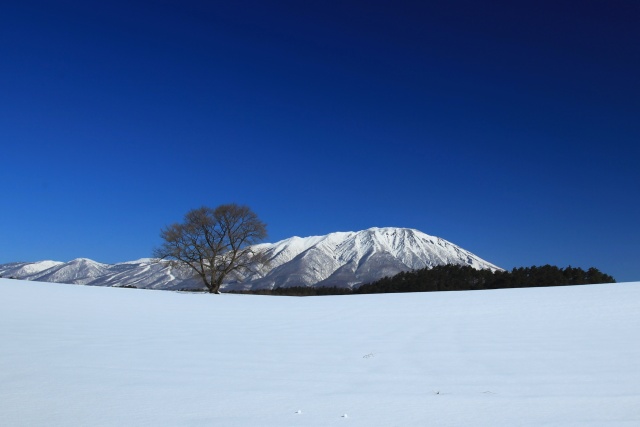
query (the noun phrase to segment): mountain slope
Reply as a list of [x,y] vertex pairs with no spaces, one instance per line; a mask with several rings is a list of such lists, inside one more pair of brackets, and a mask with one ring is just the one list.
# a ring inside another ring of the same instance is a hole
[[78,258],[67,263],[59,264],[30,276],[30,280],[49,282],[65,283],[82,284],[86,284],[98,277],[104,276],[108,271],[108,265],[96,262],[92,260],[84,258]]
[[[496,270],[500,268],[449,242],[413,229],[389,228],[373,228],[357,232],[336,232],[324,236],[294,237],[275,243],[256,244],[255,249],[266,254],[270,264],[256,273],[243,277],[230,278],[223,287],[228,290],[259,289],[294,286],[327,286],[352,287],[405,271],[447,264],[469,265],[475,268]],[[0,276],[31,280],[103,286],[121,286],[158,289],[194,289],[202,287],[199,281],[193,278],[191,272],[168,263],[147,259],[109,265],[81,258],[65,263],[46,261],[35,263],[15,263],[0,265]]]
[[297,286],[328,286],[351,287],[405,271],[447,264],[468,265],[478,269],[498,270],[498,267],[457,246],[452,243],[438,237],[431,236],[414,229],[386,227],[388,228],[372,228],[357,232],[340,232],[327,235],[304,238],[295,237],[273,244],[258,245],[257,249],[265,252],[270,260],[269,269],[227,284],[226,289],[271,289],[276,287]]
[[29,279],[47,269],[63,264],[63,262],[46,260],[45,261],[33,262],[16,262],[0,265],[0,277],[8,278],[13,277],[23,279]]
[[53,261],[45,261],[33,263],[13,263],[0,265],[0,277],[37,281],[102,286],[131,287],[151,289],[157,289],[178,290],[184,288],[199,288],[199,283],[192,276],[189,271],[172,266],[170,262],[159,262],[153,259],[144,259],[114,264],[103,264],[87,259],[80,258],[65,263]]

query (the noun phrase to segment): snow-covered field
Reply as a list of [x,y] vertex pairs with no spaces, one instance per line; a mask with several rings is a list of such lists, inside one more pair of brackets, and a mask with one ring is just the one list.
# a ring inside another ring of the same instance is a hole
[[640,426],[640,283],[446,293],[367,295],[305,298],[198,294],[92,287],[0,279],[0,426],[492,426]]

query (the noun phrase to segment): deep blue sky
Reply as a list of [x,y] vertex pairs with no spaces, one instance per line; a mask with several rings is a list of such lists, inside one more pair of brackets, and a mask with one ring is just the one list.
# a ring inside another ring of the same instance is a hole
[[598,268],[620,280],[640,280],[640,5],[635,1],[451,1],[439,2],[373,1],[154,1],[20,1],[0,6],[0,176],[1,182],[0,263],[83,257],[110,263],[150,256],[162,226],[177,221],[191,208],[233,202],[250,205],[268,225],[271,240],[382,226],[410,227],[447,239],[504,268],[545,264]]

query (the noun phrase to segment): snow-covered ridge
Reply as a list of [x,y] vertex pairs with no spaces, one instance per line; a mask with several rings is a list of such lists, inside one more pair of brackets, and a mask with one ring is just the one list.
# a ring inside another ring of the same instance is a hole
[[263,244],[256,247],[265,252],[270,260],[269,267],[261,272],[227,284],[227,289],[257,289],[292,286],[329,286],[352,287],[401,272],[447,264],[468,265],[477,269],[500,270],[497,266],[488,262],[450,242],[438,237],[431,236],[414,229],[386,227],[387,228],[372,228],[357,232],[336,232],[324,236],[294,237],[272,244]]
[[168,262],[160,262],[154,259],[148,258],[113,264],[105,264],[84,258],[78,258],[65,263],[53,261],[45,261],[30,263],[13,263],[0,265],[0,277],[35,281],[102,286],[131,287],[153,289],[162,289],[173,290],[185,288],[196,288],[200,285],[192,277],[190,272],[173,266]]
[[0,265],[0,275],[3,277],[8,277],[23,278],[33,276],[45,270],[62,264],[64,263],[58,261],[44,260],[46,261],[32,262],[17,262]]
[[[328,286],[351,287],[406,271],[447,264],[467,265],[477,269],[500,269],[494,265],[444,239],[426,234],[414,229],[385,227],[368,229],[356,232],[337,232],[322,236],[293,237],[274,243],[257,244],[254,249],[266,253],[269,265],[256,273],[248,276],[231,278],[225,285],[225,289],[268,289],[291,286]],[[160,289],[180,289],[201,287],[199,281],[193,278],[189,271],[149,258],[114,264],[102,264],[82,257],[65,263],[53,261],[43,261],[31,263],[13,263],[0,265],[0,276],[39,281],[104,286],[121,286]]]

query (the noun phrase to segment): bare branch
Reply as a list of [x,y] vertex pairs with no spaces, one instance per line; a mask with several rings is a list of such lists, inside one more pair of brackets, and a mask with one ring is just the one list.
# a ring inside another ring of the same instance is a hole
[[250,246],[261,242],[267,235],[266,226],[249,207],[235,204],[226,204],[213,209],[205,206],[185,213],[184,222],[170,225],[161,230],[160,236],[163,240],[162,245],[153,251],[156,258],[169,259],[191,268],[203,281],[210,292],[218,293],[223,281],[231,274],[241,275],[256,272],[259,266],[267,264],[266,257],[254,251]]

